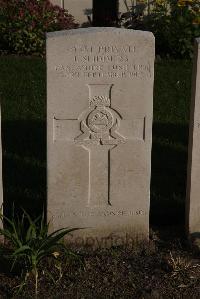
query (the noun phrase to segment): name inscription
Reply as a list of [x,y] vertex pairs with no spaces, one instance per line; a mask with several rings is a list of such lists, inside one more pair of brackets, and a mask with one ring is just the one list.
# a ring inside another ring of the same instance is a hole
[[88,78],[120,78],[118,79],[127,78],[132,78],[147,79],[152,77],[151,70],[151,66],[149,62],[139,61],[136,58],[137,51],[135,45],[127,45],[120,47],[113,45],[109,45],[89,46],[84,45],[80,46],[74,46],[66,50],[66,55],[70,63],[68,64],[62,63],[55,66],[54,70],[58,75],[60,77],[65,77],[69,79]]

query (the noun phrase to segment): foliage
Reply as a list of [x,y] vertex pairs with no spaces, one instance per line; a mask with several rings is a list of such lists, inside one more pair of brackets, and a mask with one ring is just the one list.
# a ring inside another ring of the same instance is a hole
[[65,10],[51,4],[49,0],[1,0],[0,17],[0,34],[2,42],[1,48],[10,52],[20,54],[35,54],[40,55],[44,54],[45,48],[45,32],[57,31],[64,29],[69,29],[77,27],[73,17]]
[[119,25],[128,29],[139,29],[143,27],[143,21],[146,9],[148,7],[146,2],[141,1],[135,5],[135,0],[123,0],[125,6],[127,11],[121,15],[121,16],[119,19]]
[[178,274],[186,272],[190,269],[197,267],[193,265],[192,265],[191,261],[188,261],[190,260],[183,258],[185,257],[177,256],[178,257],[173,256],[172,252],[170,250],[169,254],[169,258],[168,256],[167,262],[169,266],[170,269],[171,267],[172,275],[173,277],[178,275]]
[[195,0],[187,1],[183,0],[175,1],[174,0],[169,2],[171,11],[168,16],[167,12],[162,13],[162,4],[158,5],[155,10],[155,14],[161,11],[160,16],[157,21],[155,25],[151,19],[149,23],[157,39],[157,46],[160,53],[170,54],[176,57],[178,56],[185,57],[183,56],[191,57],[193,49],[193,39],[199,36],[200,34],[199,4],[199,0]]
[[151,3],[153,8],[147,14],[147,4],[143,3],[129,8],[128,14],[122,15],[121,20],[121,25],[127,28],[139,29],[152,31],[154,33],[156,40],[156,53],[162,55],[169,55],[175,57],[191,57],[193,52],[193,43],[195,38],[200,36],[200,7],[199,0],[157,0]]
[[45,258],[49,257],[55,259],[60,255],[63,250],[69,255],[76,255],[66,248],[64,244],[60,243],[61,239],[68,234],[79,229],[77,228],[64,228],[56,230],[52,233],[48,234],[49,228],[49,224],[46,224],[43,216],[36,219],[32,220],[30,216],[24,209],[21,217],[17,217],[13,215],[12,219],[8,218],[1,213],[0,216],[1,221],[5,223],[6,228],[0,228],[0,236],[3,236],[7,242],[9,242],[10,249],[4,252],[5,257],[12,262],[11,271],[16,264],[20,266],[22,276],[24,277],[24,282],[19,286],[23,286],[26,282],[27,278],[32,274],[35,280],[35,291],[36,297],[38,292],[39,265]]

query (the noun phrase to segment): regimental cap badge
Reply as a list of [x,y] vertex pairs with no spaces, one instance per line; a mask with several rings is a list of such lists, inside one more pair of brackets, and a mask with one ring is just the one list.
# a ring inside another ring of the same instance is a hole
[[99,95],[97,96],[92,97],[94,98],[89,99],[89,107],[98,106],[98,107],[101,106],[105,106],[109,107],[110,105],[110,98],[106,97],[108,96],[103,95]]

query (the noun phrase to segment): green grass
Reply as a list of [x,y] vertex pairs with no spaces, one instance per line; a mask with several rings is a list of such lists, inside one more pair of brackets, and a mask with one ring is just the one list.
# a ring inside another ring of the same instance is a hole
[[10,210],[13,201],[22,206],[29,211],[33,211],[37,214],[43,207],[46,196],[46,128],[45,120],[46,116],[46,87],[45,62],[39,58],[27,58],[21,57],[10,56],[6,57],[0,57],[0,85],[2,112],[2,128],[3,160],[4,190],[5,211]]
[[[0,59],[0,93],[2,105],[3,162],[4,184],[4,194],[6,210],[10,209],[12,201],[16,202],[27,210],[37,213],[41,210],[46,198],[46,76],[45,61],[40,58],[29,58],[12,56],[2,57]],[[161,223],[184,222],[184,206],[186,182],[187,147],[188,137],[188,124],[190,100],[191,66],[191,61],[175,60],[161,60],[156,63],[155,72],[154,115],[153,138],[152,165],[151,204],[151,220],[153,224]]]
[[152,157],[152,173],[151,196],[151,217],[152,223],[173,223],[184,222],[184,208],[186,185],[187,153],[188,139],[188,130],[190,103],[191,80],[192,72],[192,64],[190,61],[176,60],[163,60],[157,63],[156,62],[155,75],[154,104],[153,144]]

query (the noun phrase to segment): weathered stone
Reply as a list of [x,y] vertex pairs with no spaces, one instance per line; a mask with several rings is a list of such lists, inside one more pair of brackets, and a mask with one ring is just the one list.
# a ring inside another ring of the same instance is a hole
[[48,218],[51,222],[54,229],[68,226],[75,227],[88,227],[84,230],[77,231],[71,241],[81,243],[84,239],[84,243],[105,243],[107,237],[113,244],[148,239],[149,227],[149,209],[152,127],[154,64],[154,38],[152,34],[147,32],[110,28],[90,28],[56,32],[47,34],[47,101],[48,141]]
[[[1,107],[0,109],[0,212],[3,213],[3,190],[2,175],[2,151],[1,136]],[[0,227],[4,226],[3,225],[3,224],[0,220]],[[1,237],[0,240],[2,239]]]
[[190,126],[189,140],[188,157],[188,167],[187,190],[186,213],[187,232],[190,239],[195,239],[200,238],[200,38],[195,40],[195,52],[193,68],[192,91],[191,107]]
[[88,23],[88,17],[89,15],[92,19],[92,0],[51,0],[51,1],[54,5],[58,5],[61,7],[66,9],[71,14],[72,14],[77,22],[82,25],[84,23]]

